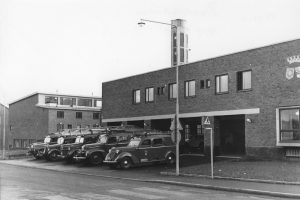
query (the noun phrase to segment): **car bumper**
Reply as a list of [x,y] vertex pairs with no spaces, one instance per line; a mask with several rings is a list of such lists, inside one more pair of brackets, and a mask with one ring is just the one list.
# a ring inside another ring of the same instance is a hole
[[110,164],[114,164],[118,163],[118,162],[114,160],[115,161],[110,161],[104,160],[103,163]]
[[86,160],[86,157],[80,156],[75,156],[73,157],[74,159],[75,160],[77,161]]

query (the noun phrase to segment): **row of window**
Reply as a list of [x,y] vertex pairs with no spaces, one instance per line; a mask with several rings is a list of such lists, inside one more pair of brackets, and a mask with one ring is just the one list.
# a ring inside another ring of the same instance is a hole
[[[65,126],[66,125],[62,123],[58,123],[57,126],[57,131],[60,131],[66,129],[73,129],[73,125],[71,124],[67,124],[66,128]],[[81,125],[77,125],[76,128],[79,129],[84,128],[82,127],[89,128],[95,128],[99,127],[99,124],[94,124],[92,125],[87,125],[85,126]]]
[[14,139],[13,142],[13,148],[20,148],[18,149],[22,148],[26,148],[30,146],[29,145],[37,141],[34,139]]
[[94,107],[101,107],[102,105],[102,101],[100,100],[85,98],[80,98],[62,97],[50,96],[46,96],[45,99],[45,104],[53,104],[69,106],[73,106],[78,105],[76,106]]
[[[57,118],[64,118],[64,111],[57,111]],[[82,119],[82,112],[77,112],[75,113],[76,115],[76,119]],[[93,119],[100,119],[100,113],[93,113]]]
[[[252,70],[249,70],[245,71],[237,72],[237,90],[240,91],[244,91],[251,90],[252,86]],[[223,74],[221,75],[217,75],[215,78],[215,90],[216,94],[228,93],[229,92],[229,88],[228,84],[229,80],[228,74]],[[196,95],[196,80],[190,80],[184,82],[184,93],[185,97],[192,97]],[[146,103],[153,102],[154,100],[154,87],[150,87],[145,89],[145,101]],[[169,99],[173,99],[177,98],[177,85],[176,83],[172,83],[168,85],[169,93]],[[140,89],[136,89],[138,90],[133,90],[133,104],[137,104],[141,102],[141,93]],[[210,78],[205,80],[201,80],[200,83],[200,89],[204,89],[206,84],[206,88],[211,88],[211,82]],[[165,92],[165,87],[158,87],[157,90],[157,95],[163,95]]]

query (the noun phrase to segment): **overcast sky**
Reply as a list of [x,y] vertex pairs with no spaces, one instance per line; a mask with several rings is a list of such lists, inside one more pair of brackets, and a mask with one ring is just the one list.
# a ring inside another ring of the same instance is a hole
[[189,30],[189,61],[191,62],[230,53],[284,41],[300,38],[300,0],[294,0],[161,0],[48,0],[0,0],[0,101],[7,103],[37,91],[68,94],[101,96],[101,83],[107,81],[164,68],[170,67],[170,27],[156,24],[148,24],[142,28],[138,27],[137,22],[142,18],[170,23],[170,20],[178,18],[185,19]]

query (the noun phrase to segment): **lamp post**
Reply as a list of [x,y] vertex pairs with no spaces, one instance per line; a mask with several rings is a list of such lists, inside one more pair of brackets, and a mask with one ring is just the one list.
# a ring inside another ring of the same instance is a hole
[[[177,89],[176,104],[175,118],[176,120],[176,129],[175,127],[176,133],[176,174],[178,177],[179,173],[179,144],[180,140],[179,123],[179,74],[178,63],[177,61],[175,65],[176,71],[176,85]],[[140,22],[138,22],[138,25],[142,27],[143,26],[147,23],[144,22],[147,22],[159,24],[171,26],[171,28],[174,28],[177,35],[177,27],[176,25],[162,22],[150,20],[144,19],[140,19]]]

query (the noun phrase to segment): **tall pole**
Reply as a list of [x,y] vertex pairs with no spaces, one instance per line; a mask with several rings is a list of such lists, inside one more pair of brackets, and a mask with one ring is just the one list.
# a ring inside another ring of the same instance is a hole
[[[178,63],[179,59],[178,58],[178,53],[177,55],[175,69],[176,67],[176,84],[177,88],[176,107],[175,115],[176,119],[176,129],[175,127],[176,133],[176,175],[179,175],[179,144],[180,140],[179,123],[179,71],[179,67]],[[145,25],[145,22],[155,23],[158,24],[166,25],[170,26],[176,30],[176,38],[178,38],[177,31],[177,25],[167,23],[156,21],[145,19],[140,19],[140,22],[137,24],[141,26]],[[179,44],[179,40],[176,40],[176,45],[178,48]]]
[[179,144],[180,140],[179,123],[179,71],[178,73],[179,69],[178,69],[179,67],[177,63],[176,64],[176,83],[177,89],[176,106],[176,173],[177,177],[179,174]]
[[6,132],[5,125],[6,127],[5,122],[5,106],[3,106],[3,115],[4,113],[3,120],[3,152],[2,150],[3,155],[2,157],[4,160],[5,156],[5,130]]

